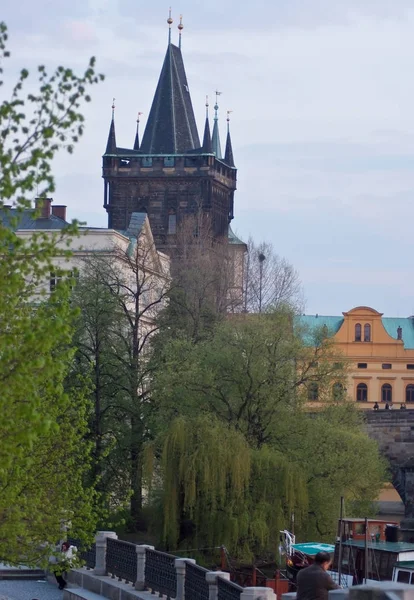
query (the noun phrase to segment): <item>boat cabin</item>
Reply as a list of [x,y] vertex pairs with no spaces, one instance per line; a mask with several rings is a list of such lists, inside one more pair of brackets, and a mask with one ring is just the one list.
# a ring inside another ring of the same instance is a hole
[[[369,541],[366,548],[364,540],[348,540],[342,542],[342,550],[341,573],[352,576],[354,585],[363,584],[365,577],[365,557],[368,560],[367,579],[378,581],[393,580],[394,569],[398,563],[407,562],[414,562],[414,543],[381,541],[375,542]],[[338,571],[339,564],[339,542],[336,543],[334,556],[333,569]]]
[[[365,540],[365,519],[361,518],[345,518],[338,521],[338,526],[337,539],[341,538],[343,541],[352,539],[353,540]],[[377,542],[380,541],[386,541],[389,537],[389,533],[392,528],[398,527],[398,523],[388,521],[372,519],[368,519],[368,540]]]
[[286,560],[286,572],[288,579],[295,581],[297,572],[301,569],[306,567],[312,564],[317,553],[322,551],[327,552],[333,557],[335,546],[330,544],[311,542],[305,543],[295,543],[291,544],[289,553],[287,553]]
[[414,585],[414,561],[401,561],[396,563],[394,568],[393,575],[393,581],[408,584]]

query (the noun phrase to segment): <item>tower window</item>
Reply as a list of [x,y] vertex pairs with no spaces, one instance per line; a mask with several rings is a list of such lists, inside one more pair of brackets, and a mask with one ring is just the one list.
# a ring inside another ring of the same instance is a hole
[[361,337],[362,331],[361,324],[357,323],[355,326],[355,341],[357,342],[361,342]]
[[383,384],[381,390],[381,401],[391,403],[392,401],[392,386],[389,384]]
[[309,384],[308,389],[308,401],[317,401],[319,396],[319,393],[318,384],[314,382],[313,382]]
[[364,342],[370,342],[371,340],[371,325],[369,324],[365,324],[364,327]]
[[406,402],[409,403],[414,403],[414,384],[410,384],[406,386]]
[[368,389],[366,384],[365,383],[361,383],[357,385],[357,389],[356,400],[359,402],[364,402],[368,401]]
[[177,216],[176,218],[176,213],[173,209],[169,211],[168,220],[168,234],[176,234],[176,222]]

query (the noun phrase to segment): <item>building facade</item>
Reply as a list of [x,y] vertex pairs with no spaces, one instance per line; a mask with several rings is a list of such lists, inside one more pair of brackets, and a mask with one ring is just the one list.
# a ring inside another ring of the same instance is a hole
[[[203,222],[207,224],[213,238],[227,238],[230,224],[234,215],[234,193],[236,189],[237,171],[235,167],[228,119],[227,124],[227,135],[224,156],[221,151],[218,118],[218,106],[216,97],[214,125],[211,133],[207,106],[203,138],[200,142],[181,50],[181,24],[179,46],[171,44],[171,31],[164,61],[143,137],[141,143],[137,126],[133,148],[122,148],[117,145],[115,131],[114,109],[106,149],[103,157],[104,207],[108,214],[108,228],[125,231],[133,212],[147,212],[157,248],[168,253],[172,252],[175,246],[177,229],[186,216],[202,214]],[[168,22],[171,28],[171,17]]]
[[346,392],[347,396],[362,408],[372,409],[377,402],[381,409],[387,404],[399,409],[402,404],[409,408],[414,408],[414,317],[402,318],[385,317],[373,308],[361,306],[352,309],[341,316],[303,315],[298,319],[305,330],[311,331],[323,327],[338,349],[338,355],[345,358],[349,368],[348,382]]
[[[79,227],[79,235],[71,237],[69,248],[67,246],[67,235],[60,238],[59,234],[68,224],[66,220],[66,206],[52,206],[52,199],[40,199],[36,210],[30,209],[19,212],[9,206],[0,210],[0,221],[3,225],[12,227],[19,238],[28,239],[35,233],[43,233],[55,237],[57,250],[48,280],[44,280],[43,288],[38,290],[39,295],[52,292],[62,277],[77,273],[80,277],[91,261],[101,260],[108,266],[106,276],[122,285],[125,281],[125,289],[131,289],[131,310],[134,310],[134,295],[139,294],[141,307],[143,333],[153,328],[157,314],[165,305],[167,292],[170,286],[170,258],[156,248],[153,238],[147,213],[132,213],[126,230],[118,231],[103,228]],[[70,250],[70,257],[61,256],[59,251]]]

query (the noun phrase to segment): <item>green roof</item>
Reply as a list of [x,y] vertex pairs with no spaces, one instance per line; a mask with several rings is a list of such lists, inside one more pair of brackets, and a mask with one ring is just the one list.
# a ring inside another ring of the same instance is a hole
[[[414,552],[414,544],[406,542],[383,542],[368,542],[368,548],[371,550],[379,550],[385,552],[399,553],[408,552]],[[347,546],[359,548],[365,548],[365,540],[349,540],[344,542],[343,541],[343,546]]]
[[396,568],[401,568],[410,569],[414,570],[414,561],[398,561],[395,565]]
[[[312,332],[324,326],[328,327],[328,333],[331,337],[338,332],[344,320],[343,316],[304,315],[303,315],[297,317],[297,323],[299,327],[303,327],[304,331],[304,336],[305,343],[312,343]],[[400,318],[388,317],[382,317],[382,323],[387,333],[397,341],[397,331],[400,326],[402,330],[402,338],[405,349],[414,349],[414,317],[404,317]]]
[[310,556],[315,556],[318,552],[322,552],[322,551],[330,553],[334,553],[335,546],[330,544],[321,543],[313,542],[303,543],[293,544],[292,547],[293,549],[303,553]]
[[237,237],[234,233],[229,224],[228,231],[228,240],[229,244],[237,245],[241,245],[246,246],[246,244]]

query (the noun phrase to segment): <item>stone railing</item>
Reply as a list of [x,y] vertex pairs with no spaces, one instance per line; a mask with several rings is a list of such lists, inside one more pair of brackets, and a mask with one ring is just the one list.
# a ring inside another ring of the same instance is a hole
[[[71,581],[80,585],[91,585],[90,589],[101,593],[111,585],[128,585],[130,590],[149,591],[160,596],[164,596],[169,600],[259,600],[277,600],[272,588],[254,587],[243,588],[230,581],[230,574],[222,571],[210,571],[196,564],[193,559],[183,558],[157,551],[150,545],[137,545],[119,540],[114,532],[100,531],[96,537],[95,550],[80,553],[87,560],[86,568],[93,569],[92,572],[84,569],[73,569]],[[114,579],[121,583],[110,584]],[[90,565],[93,557],[95,564]]]

